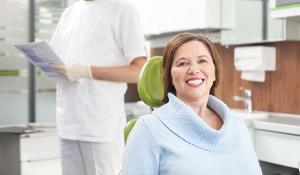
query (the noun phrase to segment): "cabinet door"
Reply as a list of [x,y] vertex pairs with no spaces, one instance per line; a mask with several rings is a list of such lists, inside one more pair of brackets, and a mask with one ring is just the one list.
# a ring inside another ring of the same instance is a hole
[[221,25],[220,18],[220,0],[189,0],[182,1],[182,0],[165,0],[160,2],[163,8],[161,19],[162,19],[161,24],[161,33],[167,33],[181,31],[193,30],[204,29],[220,29]]
[[178,0],[162,0],[164,1],[156,0],[129,0],[136,8],[140,17],[145,35],[157,35],[167,33],[180,32],[192,30],[213,29],[220,29],[221,25],[220,17],[221,9],[221,4],[220,0],[184,0],[186,1]]
[[300,157],[300,136],[291,135],[278,133],[259,130],[256,130],[255,135],[255,149],[259,160],[289,167],[298,168],[298,160]]
[[[246,0],[236,0],[235,3],[235,10],[234,8],[235,21],[234,28],[230,30],[226,30],[226,29],[221,31],[221,44],[224,45],[231,44],[235,44],[254,43],[261,42],[263,37],[263,3],[262,1]],[[221,19],[224,20],[226,19]]]
[[[47,159],[59,158],[60,157],[59,148],[59,138],[56,134],[51,135],[48,135],[44,134],[46,135],[28,137],[22,138],[20,140],[20,156],[21,162],[29,162]],[[30,134],[33,135],[35,134]]]

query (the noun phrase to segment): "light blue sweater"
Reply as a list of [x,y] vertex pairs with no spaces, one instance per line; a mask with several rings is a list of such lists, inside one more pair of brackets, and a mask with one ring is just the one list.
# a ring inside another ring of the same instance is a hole
[[257,157],[254,151],[246,125],[243,121],[231,115],[229,108],[221,101],[213,96],[209,96],[208,106],[218,114],[223,119],[223,127],[219,130],[213,129],[209,126],[189,107],[172,94],[168,94],[169,102],[156,110],[151,114],[140,117],[130,134],[125,148],[122,171],[124,175],[262,175],[262,173]]

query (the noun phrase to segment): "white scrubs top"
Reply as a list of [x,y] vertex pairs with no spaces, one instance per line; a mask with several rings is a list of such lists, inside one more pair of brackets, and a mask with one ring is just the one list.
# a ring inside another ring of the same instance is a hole
[[[55,51],[64,63],[69,63],[74,62],[99,66],[119,66],[128,65],[135,57],[146,56],[145,47],[145,41],[138,15],[133,6],[122,0],[103,0],[85,1],[81,0],[66,9],[62,15],[50,43]],[[122,129],[126,121],[126,116],[124,106],[124,95],[127,89],[127,83],[113,82],[89,79],[81,79],[75,82],[64,80],[57,81],[57,105],[56,110],[58,134],[61,138],[66,139],[97,142],[107,142],[115,140],[116,131]]]

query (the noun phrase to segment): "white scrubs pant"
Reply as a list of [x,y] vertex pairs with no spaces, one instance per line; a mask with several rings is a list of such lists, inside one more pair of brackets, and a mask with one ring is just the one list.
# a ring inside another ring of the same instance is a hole
[[82,141],[61,139],[61,150],[62,172],[63,175],[116,175],[120,172],[122,164],[122,157],[124,146],[124,142],[119,140],[118,138],[118,142],[88,142]]

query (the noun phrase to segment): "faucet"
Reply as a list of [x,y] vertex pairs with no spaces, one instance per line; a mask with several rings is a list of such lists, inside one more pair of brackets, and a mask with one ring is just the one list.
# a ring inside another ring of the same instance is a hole
[[240,90],[244,91],[244,96],[233,96],[233,100],[238,101],[243,101],[245,104],[245,109],[248,113],[252,113],[252,105],[251,94],[252,94],[250,89],[247,89],[243,87],[239,87]]

